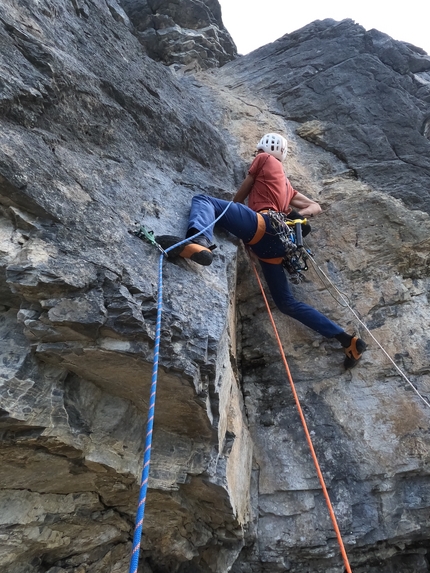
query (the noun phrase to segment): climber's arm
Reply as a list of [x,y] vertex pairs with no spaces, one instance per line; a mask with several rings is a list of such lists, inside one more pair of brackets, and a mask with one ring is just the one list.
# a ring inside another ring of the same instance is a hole
[[297,192],[297,193],[290,202],[290,206],[294,207],[298,211],[300,215],[305,216],[312,216],[321,213],[322,209],[318,203],[310,199],[301,193]]
[[250,175],[248,174],[241,185],[233,199],[233,203],[234,202],[244,203],[245,200],[248,196],[251,190],[254,183],[254,178]]

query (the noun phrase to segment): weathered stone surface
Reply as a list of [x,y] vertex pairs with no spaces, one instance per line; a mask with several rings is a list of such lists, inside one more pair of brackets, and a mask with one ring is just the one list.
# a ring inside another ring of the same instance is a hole
[[[359,368],[346,374],[341,370],[342,354],[339,347],[275,312],[275,318],[333,502],[354,572],[428,571],[428,555],[425,545],[429,532],[428,509],[429,411],[345,304],[349,302],[387,352],[428,401],[430,384],[428,364],[429,340],[427,332],[429,273],[428,141],[419,135],[402,139],[390,116],[397,108],[389,104],[378,120],[388,125],[389,136],[396,145],[414,145],[415,178],[410,183],[415,199],[403,193],[398,200],[391,164],[378,154],[378,146],[371,147],[364,165],[361,142],[349,136],[344,124],[356,131],[361,128],[360,117],[346,119],[339,108],[337,144],[342,152],[322,144],[320,127],[326,113],[337,117],[334,107],[330,111],[331,83],[323,84],[317,95],[312,85],[297,77],[309,62],[323,60],[320,67],[337,73],[343,48],[347,54],[352,31],[361,37],[365,31],[349,22],[340,23],[316,23],[224,67],[216,74],[231,131],[240,138],[244,156],[256,142],[258,131],[285,130],[289,136],[288,174],[297,188],[320,201],[324,213],[315,221],[309,242],[325,275],[346,295],[346,300],[315,272],[309,274],[310,282],[294,288],[301,299],[314,305],[349,330],[356,329],[370,345]],[[239,268],[240,369],[257,470],[253,508],[254,519],[247,545],[233,567],[234,572],[286,571],[343,572],[343,566],[305,439],[270,327],[256,283],[250,288],[250,264],[244,257]],[[379,82],[371,88],[363,83],[363,93],[349,93],[350,108],[375,106],[386,93]],[[303,93],[303,117],[285,122],[282,117],[291,117],[290,106],[280,107],[279,103],[295,80]],[[424,91],[418,98],[411,98],[397,111],[406,117],[429,108]],[[388,190],[382,177],[375,182],[368,162],[373,152],[381,174],[394,185]],[[353,73],[348,79],[345,63],[343,85],[336,91],[347,100],[348,86],[357,80]],[[397,51],[415,51],[427,66],[428,58],[418,50],[386,39]],[[391,71],[390,82],[401,92],[403,86],[396,70]],[[312,114],[313,100],[321,107],[321,118]],[[326,29],[317,37],[312,51],[312,30]],[[331,51],[331,40],[338,44],[338,56]],[[353,163],[345,154],[349,148]]]
[[[69,571],[126,571],[141,470],[155,327],[158,253],[130,233],[138,219],[161,232],[183,233],[190,197],[198,190],[231,189],[230,165],[223,136],[214,125],[211,112],[204,109],[186,80],[178,81],[169,70],[147,58],[115,2],[93,1],[32,4],[12,1],[0,6],[2,58],[1,93],[1,218],[2,370],[0,379],[2,440],[1,486],[8,500],[23,497],[21,514],[15,501],[2,526],[2,564],[10,573],[43,572],[56,567]],[[243,543],[242,525],[247,521],[251,443],[242,419],[241,399],[230,363],[230,284],[234,279],[234,265],[227,270],[223,256],[234,257],[234,246],[224,242],[215,267],[206,272],[185,261],[166,266],[162,343],[150,491],[154,501],[148,509],[143,545],[145,558],[158,566],[178,568],[182,562],[201,560],[219,547],[220,562],[234,561]],[[195,304],[196,300],[211,300],[205,311]],[[27,516],[24,502],[38,508]],[[67,510],[68,496],[75,496],[74,504]],[[222,452],[228,434],[230,447]]]
[[165,64],[204,69],[221,66],[235,58],[237,54],[236,47],[230,35],[223,25],[220,6],[217,0],[193,0],[192,2],[156,0],[120,0],[123,6],[135,28],[135,33],[150,57]]
[[[428,115],[427,56],[415,48],[347,22],[319,22],[218,70],[182,75],[150,59],[135,36],[134,12],[112,0],[6,1],[0,6],[0,340],[0,567],[11,573],[126,573],[128,565],[144,443],[157,307],[158,251],[129,233],[138,219],[157,233],[183,235],[191,197],[200,191],[229,199],[245,172],[262,131],[284,131],[289,139],[288,174],[296,187],[321,202],[324,211],[315,222],[309,242],[320,265],[368,326],[369,332],[313,270],[295,292],[349,330],[357,329],[370,345],[359,367],[345,374],[339,347],[274,312],[355,573],[429,572],[429,411],[373,340],[372,334],[424,396],[430,397],[429,314]],[[247,259],[236,241],[217,230],[215,263],[206,269],[184,260],[165,262],[163,270],[163,318],[152,460],[141,553],[141,571],[195,573],[245,572],[342,573],[343,565],[265,310]],[[219,24],[216,2],[180,3],[185,16],[203,8],[204,18],[182,23],[199,27],[211,13]],[[411,166],[410,195],[401,194],[397,168]],[[178,16],[176,3],[169,3],[169,17]],[[375,134],[367,151],[363,134]],[[375,83],[363,70],[375,70]]]
[[428,124],[430,108],[430,57],[420,48],[396,41],[376,30],[369,31],[349,20],[339,22],[326,20],[315,22],[230,64],[220,72],[226,74],[226,81],[230,86],[251,85],[254,92],[271,102],[271,109],[279,112],[288,120],[298,122],[298,134],[336,155],[362,180],[376,188],[403,200],[409,208],[430,211],[428,190],[430,182],[430,143],[428,135]]

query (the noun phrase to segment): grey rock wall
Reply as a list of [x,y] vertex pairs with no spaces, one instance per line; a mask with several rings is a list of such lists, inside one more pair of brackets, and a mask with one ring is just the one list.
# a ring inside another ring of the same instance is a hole
[[429,211],[430,162],[428,128],[430,100],[430,57],[420,48],[396,41],[376,30],[369,31],[349,20],[339,22],[326,20],[315,22],[230,64],[225,72],[231,86],[252,85],[253,90],[272,102],[272,109],[282,114],[285,119],[299,123],[301,136],[335,155],[359,178],[373,187],[403,200],[408,208]]
[[217,0],[195,0],[187,2],[178,1],[148,0],[121,0],[122,5],[129,16],[134,28],[134,32],[150,57],[167,65],[186,66],[190,69],[206,69],[221,66],[237,57],[237,50],[233,40],[222,23],[221,8]]
[[[410,68],[401,73],[384,63],[373,47],[363,49],[378,33],[365,31],[351,21],[315,23],[220,69],[217,79],[230,106],[242,110],[229,116],[230,129],[244,140],[243,149],[250,149],[259,129],[285,130],[289,137],[288,173],[295,186],[320,202],[324,212],[316,219],[308,242],[324,275],[314,267],[308,274],[309,282],[293,287],[297,297],[313,305],[351,332],[355,329],[370,345],[359,367],[347,374],[342,369],[342,354],[338,346],[274,311],[275,319],[344,538],[353,572],[428,572],[429,498],[429,409],[397,371],[384,352],[394,359],[428,402],[429,384],[428,294],[429,290],[429,198],[428,194],[429,144],[419,128],[428,110],[428,87],[424,81],[416,98],[417,75]],[[258,476],[255,480],[252,529],[246,547],[232,569],[236,572],[284,571],[342,573],[343,565],[283,366],[256,281],[249,278],[252,268],[244,255],[238,275],[241,375]],[[367,135],[370,129],[385,134],[391,145],[413,154],[413,177],[403,186],[399,185],[409,167],[405,160],[388,161],[376,140]],[[384,36],[395,60],[415,53],[423,70],[430,60],[420,49],[397,43]],[[384,69],[385,81],[381,77],[360,82],[355,73],[356,59],[374,60],[373,69]],[[370,115],[368,111],[384,102],[385,112]],[[361,46],[354,57],[349,51],[350,42]],[[399,134],[399,125],[409,124],[407,137]],[[345,107],[358,112],[347,117]],[[331,122],[330,135],[325,129],[327,120]],[[347,305],[363,320],[358,321]]]
[[[129,233],[140,219],[160,233],[183,233],[190,200],[194,192],[231,188],[231,165],[223,135],[216,127],[209,109],[201,106],[198,92],[146,56],[125,18],[118,19],[112,2],[65,2],[57,3],[8,2],[0,7],[2,56],[0,157],[2,366],[0,390],[1,402],[1,567],[11,573],[44,572],[55,566],[68,571],[127,571],[137,501],[152,365],[159,253]],[[242,525],[246,520],[251,444],[242,420],[241,401],[229,354],[235,351],[228,334],[234,322],[232,302],[234,277],[234,246],[226,243],[209,273],[185,262],[165,266],[164,313],[154,451],[150,485],[153,501],[148,508],[142,559],[165,568],[193,560],[232,561],[242,545]],[[227,455],[223,453],[225,435],[237,436]]]
[[[370,345],[359,367],[345,374],[339,346],[274,312],[355,573],[429,572],[429,410],[398,373],[370,335],[374,335],[422,394],[429,397],[429,297],[428,132],[427,56],[417,49],[351,23],[318,22],[219,69],[187,75],[180,66],[166,67],[152,60],[136,36],[135,8],[112,0],[6,1],[0,6],[0,317],[1,341],[0,401],[0,569],[12,573],[86,573],[127,572],[140,476],[152,368],[159,252],[129,233],[138,220],[158,234],[184,234],[191,197],[200,191],[229,199],[245,173],[261,133],[274,130],[286,133],[291,147],[286,169],[295,187],[320,201],[324,212],[315,220],[309,242],[320,266],[370,328],[368,332],[313,269],[295,293],[350,330],[357,329]],[[343,566],[263,304],[247,256],[236,240],[217,230],[215,263],[206,269],[187,261],[165,262],[160,364],[151,470],[141,555],[141,572],[343,572]],[[218,3],[191,2],[190,15],[197,8],[220,24]],[[361,83],[354,71],[363,59],[379,73]],[[410,175],[407,195],[398,181],[402,168]],[[379,142],[382,134],[397,154],[395,161]],[[371,129],[376,138],[366,151]]]

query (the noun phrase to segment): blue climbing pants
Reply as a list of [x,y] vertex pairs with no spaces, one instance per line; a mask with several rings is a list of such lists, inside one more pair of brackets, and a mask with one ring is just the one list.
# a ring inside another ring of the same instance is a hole
[[[272,297],[276,305],[281,312],[295,319],[329,339],[345,331],[341,327],[307,304],[297,301],[293,295],[282,264],[272,264],[260,261],[261,268]],[[247,243],[253,239],[257,229],[257,214],[246,206],[240,203],[232,203],[226,212],[216,224]],[[202,230],[213,222],[224,210],[230,202],[202,194],[193,197],[189,219],[188,229]],[[266,233],[258,243],[250,247],[257,257],[265,259],[280,257],[284,255],[285,250],[281,241],[274,233],[271,227],[269,217],[263,214],[266,224]],[[203,232],[207,239],[212,242],[213,234],[212,227]]]

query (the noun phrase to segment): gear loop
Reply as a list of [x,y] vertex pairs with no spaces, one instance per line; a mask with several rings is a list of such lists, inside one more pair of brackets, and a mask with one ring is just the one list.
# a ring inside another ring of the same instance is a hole
[[284,245],[285,251],[282,264],[290,275],[290,279],[295,285],[305,280],[302,271],[307,271],[308,267],[307,262],[308,254],[302,243],[301,236],[301,224],[306,223],[306,219],[289,220],[287,215],[283,213],[268,209],[267,213],[272,229]]

